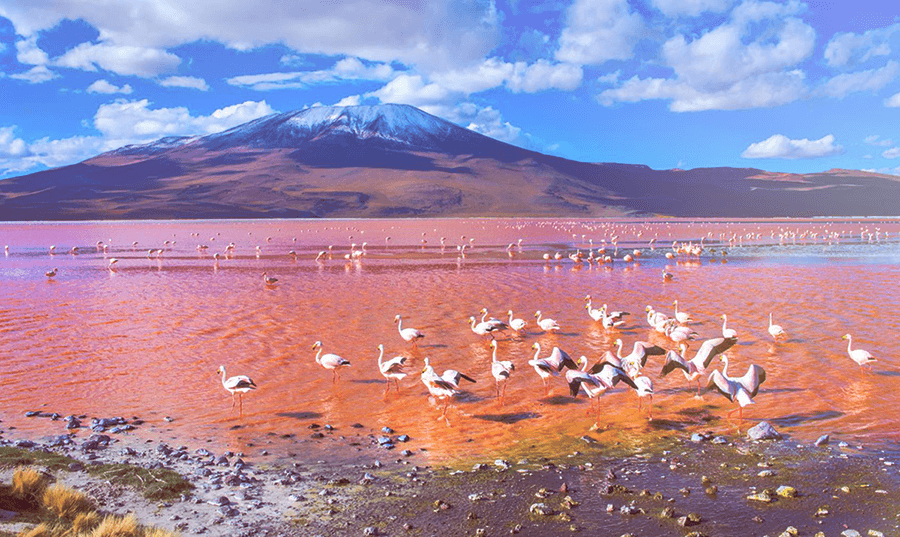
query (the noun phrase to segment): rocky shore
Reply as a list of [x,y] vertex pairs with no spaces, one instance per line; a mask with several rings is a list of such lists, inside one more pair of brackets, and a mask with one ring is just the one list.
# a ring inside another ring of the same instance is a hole
[[[331,443],[331,451],[353,450],[355,463],[309,459],[301,453],[271,454],[255,445],[253,453],[214,452],[203,446],[173,445],[144,436],[142,419],[69,417],[36,411],[30,418],[58,421],[65,434],[26,439],[0,421],[0,478],[7,483],[15,467],[30,465],[46,468],[58,481],[89,494],[107,513],[135,513],[141,523],[193,535],[351,535],[561,535],[565,534],[654,536],[659,535],[879,536],[900,534],[900,477],[898,455],[823,437],[814,443],[796,443],[765,424],[754,427],[750,433],[697,432],[659,440],[653,444],[604,441],[604,432],[594,431],[555,451],[535,447],[534,454],[461,455],[451,461],[432,462],[426,445],[392,428],[305,423],[302,442]],[[0,533],[15,534],[30,525],[11,512],[0,515]],[[125,467],[167,474],[134,474],[142,477],[125,482]]]

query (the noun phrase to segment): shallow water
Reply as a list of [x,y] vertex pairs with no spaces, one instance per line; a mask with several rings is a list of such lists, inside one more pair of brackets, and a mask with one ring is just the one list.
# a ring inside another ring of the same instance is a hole
[[[553,379],[551,396],[545,396],[540,379],[527,364],[536,341],[546,350],[558,345],[575,358],[585,354],[592,363],[620,337],[628,350],[635,340],[649,340],[672,349],[676,346],[648,328],[643,311],[648,303],[671,315],[673,299],[692,316],[702,339],[720,335],[722,312],[741,339],[729,352],[731,373],[743,373],[752,362],[765,368],[768,376],[753,406],[746,408],[744,428],[763,418],[802,441],[824,434],[866,443],[896,442],[900,433],[893,411],[900,403],[898,358],[899,221],[608,221],[477,219],[471,220],[105,222],[101,223],[0,224],[0,243],[10,247],[0,259],[0,402],[4,424],[28,433],[62,434],[64,424],[22,417],[26,410],[106,416],[138,416],[173,441],[246,451],[296,452],[295,440],[278,437],[291,432],[305,439],[309,423],[331,424],[341,431],[358,422],[377,429],[386,424],[415,438],[437,458],[552,445],[584,435],[595,421],[583,396],[573,401],[562,378]],[[679,371],[660,380],[661,357],[653,357],[645,370],[654,381],[653,422],[638,412],[636,396],[618,388],[601,398],[601,440],[650,440],[673,431],[710,430],[734,433],[735,426],[721,419],[733,406],[713,391],[695,399]],[[467,319],[484,307],[501,319],[508,309],[529,322],[525,335],[499,337],[499,358],[517,364],[502,407],[495,398],[489,342],[471,332]],[[426,355],[438,371],[454,368],[477,379],[450,405],[448,428],[419,378]],[[239,417],[215,373],[217,366],[252,377],[260,388],[245,397],[243,418]],[[612,255],[615,235],[619,252],[613,265],[576,265],[568,260],[545,262],[541,255],[605,245]],[[608,332],[586,315],[583,298],[588,294],[617,310],[632,311],[624,330]],[[376,364],[378,343],[386,346],[386,357],[406,354],[409,376],[388,396]],[[677,262],[663,257],[673,240],[700,241],[717,251],[698,262]],[[337,384],[314,360],[313,342],[353,362]],[[866,373],[848,358],[842,334],[880,360]],[[394,315],[427,334],[416,349],[400,339]],[[563,329],[550,335],[539,331],[533,316],[536,309],[557,320]],[[770,310],[790,337],[775,345],[766,331]],[[362,261],[345,261],[351,242],[368,244]],[[340,456],[315,443],[302,444],[308,457]],[[639,246],[643,254],[638,264],[622,262],[621,256]],[[263,284],[263,270],[280,280],[273,287]],[[333,244],[332,259],[312,260]],[[662,282],[663,267],[675,274],[674,282]],[[471,244],[462,258],[456,248],[460,243]],[[43,274],[56,266],[60,273],[51,280]],[[724,246],[729,263],[719,261]]]

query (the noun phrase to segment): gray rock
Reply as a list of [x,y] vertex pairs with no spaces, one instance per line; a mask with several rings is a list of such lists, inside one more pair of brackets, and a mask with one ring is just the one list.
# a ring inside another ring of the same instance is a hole
[[404,443],[409,441],[410,439],[410,437],[408,435],[404,434],[397,437],[397,441],[402,442]]
[[747,435],[750,440],[758,441],[759,440],[778,440],[782,438],[781,434],[776,431],[767,421],[763,421],[758,424],[747,431]]
[[861,534],[857,531],[853,529],[849,529],[842,531],[840,535],[843,537],[861,537]]
[[708,440],[709,438],[708,436],[700,433],[693,433],[690,439],[693,442],[702,442]]
[[531,514],[541,516],[552,516],[553,512],[546,504],[542,503],[535,503],[530,506],[529,511]]
[[28,449],[33,448],[37,445],[32,441],[28,440],[19,440],[15,442],[14,446],[19,448]]
[[381,432],[385,434],[393,434],[394,432],[395,431],[391,428],[387,426],[383,426],[385,427],[382,427]]
[[378,534],[378,530],[376,527],[372,526],[368,526],[363,529],[363,535],[366,536],[377,536]]
[[717,436],[712,439],[712,443],[715,444],[724,444],[728,443],[728,441],[725,437],[719,436]]
[[828,434],[825,434],[821,436],[814,442],[815,447],[816,446],[820,446],[827,445],[829,442],[830,438]]

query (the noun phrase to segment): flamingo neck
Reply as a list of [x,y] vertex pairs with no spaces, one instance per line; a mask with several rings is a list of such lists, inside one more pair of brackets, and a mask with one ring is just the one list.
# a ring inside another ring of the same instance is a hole
[[402,333],[402,318],[398,318],[398,323],[397,321],[398,327],[398,332],[401,333]]
[[221,368],[222,380],[223,386],[225,385],[226,377],[226,372],[224,367]]
[[537,317],[537,322],[540,323],[541,321],[542,313],[539,313]]
[[497,346],[495,345],[493,345],[492,360],[492,362],[497,362]]
[[726,330],[727,320],[727,316],[723,315],[723,324],[722,326],[723,334]]
[[539,358],[540,353],[541,349],[539,344],[535,344],[535,349],[534,360],[538,360]]
[[384,351],[383,347],[380,347],[379,349],[379,353],[378,362],[379,368],[382,366],[382,362]]
[[848,336],[848,343],[847,350],[849,354],[852,354],[852,348],[851,350],[852,342],[852,338]]
[[473,317],[471,320],[471,328],[474,332],[476,325],[476,319]]
[[727,371],[728,366],[729,362],[727,358],[723,356],[722,360],[724,364],[722,371],[723,376],[727,378],[728,378]]
[[618,340],[617,343],[618,348],[617,349],[617,353],[616,353],[618,358],[621,359],[623,358],[621,354],[623,343],[621,340]]
[[486,310],[483,314],[482,319],[481,317],[481,322],[485,322],[488,313]]
[[321,360],[320,357],[322,352],[322,348],[323,347],[319,346],[315,357],[315,361],[320,364],[321,364]]

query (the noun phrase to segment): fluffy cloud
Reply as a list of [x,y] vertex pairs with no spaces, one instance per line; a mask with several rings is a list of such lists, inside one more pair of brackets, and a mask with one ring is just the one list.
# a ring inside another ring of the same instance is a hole
[[833,67],[842,67],[855,62],[862,63],[875,56],[888,56],[891,52],[889,41],[892,35],[900,29],[900,24],[894,24],[887,27],[867,31],[862,34],[856,34],[851,32],[835,34],[827,44],[824,54],[827,64]]
[[894,147],[889,149],[888,149],[882,153],[882,157],[890,159],[894,159],[895,158],[900,157],[900,147]]
[[71,49],[52,61],[55,66],[79,69],[93,72],[99,68],[122,75],[132,75],[142,77],[152,77],[175,70],[180,62],[178,56],[160,49],[132,46],[127,46],[104,44],[83,43]]
[[493,0],[437,0],[426,2],[367,0],[349,0],[338,3],[305,2],[300,4],[278,0],[230,0],[183,2],[123,2],[115,0],[32,0],[0,4],[0,16],[10,19],[18,35],[30,36],[55,26],[64,19],[83,20],[99,30],[99,40],[106,44],[151,49],[164,49],[201,40],[216,41],[238,50],[247,50],[268,44],[281,43],[299,52],[358,57],[381,62],[399,61],[406,64],[439,69],[470,63],[483,57],[499,43],[499,20]]
[[705,12],[722,12],[731,6],[733,0],[651,0],[651,4],[668,17],[689,16],[696,16]]
[[251,120],[273,113],[275,111],[264,101],[249,101],[220,109],[207,116],[192,116],[186,107],[161,108],[153,109],[147,99],[133,101],[121,100],[101,105],[94,116],[94,126],[111,145],[119,146],[131,143],[154,140],[164,136],[181,135],[202,135],[220,132]]
[[885,107],[900,107],[900,93],[898,93],[888,98],[884,102]]
[[25,155],[28,149],[24,140],[17,138],[14,134],[15,126],[0,127],[0,159],[11,157],[19,157]]
[[[725,110],[777,106],[799,98],[806,93],[804,72],[793,68],[812,53],[815,42],[815,33],[812,27],[792,16],[802,9],[802,5],[794,1],[783,4],[747,0],[732,11],[730,20],[695,39],[677,34],[662,45],[662,60],[675,73],[673,78],[632,78],[623,82],[620,86],[603,91],[597,98],[603,105],[610,105],[616,102],[634,102],[647,99],[671,99],[670,110],[677,111]],[[753,33],[764,20],[771,31]]]
[[249,101],[218,109],[208,115],[193,115],[185,108],[153,108],[147,100],[128,101],[119,100],[99,106],[92,124],[100,132],[100,136],[78,136],[54,140],[47,137],[28,143],[14,136],[14,127],[0,127],[0,175],[29,171],[38,166],[57,166],[71,164],[110,150],[129,144],[150,142],[164,136],[206,134],[218,132],[275,112],[265,101]]
[[451,97],[451,91],[436,83],[426,83],[421,75],[401,74],[381,88],[365,95],[377,98],[383,103],[406,104],[421,107],[443,103]]
[[893,146],[893,141],[888,139],[886,140],[880,140],[880,135],[870,135],[865,138],[864,141],[866,144],[875,146],[888,147]]
[[572,90],[581,85],[583,74],[581,66],[569,64],[553,64],[546,60],[540,60],[530,65],[524,62],[509,63],[497,58],[489,58],[476,65],[465,69],[436,73],[431,76],[431,80],[451,92],[457,92],[466,95],[505,85],[510,90],[517,93],[521,92],[532,93],[551,89]]
[[503,120],[499,111],[491,107],[480,107],[472,103],[467,102],[459,105],[451,115],[458,123],[465,124],[468,129],[501,141],[512,143],[518,140],[522,129],[514,126],[507,121]]
[[201,78],[188,76],[170,76],[159,81],[159,84],[164,87],[173,87],[195,89],[202,91],[207,91],[209,87],[205,80]]
[[31,36],[16,42],[17,60],[21,63],[27,65],[44,65],[49,62],[49,58],[47,54],[36,45],[37,36]]
[[803,159],[818,158],[840,154],[844,152],[843,146],[834,144],[834,136],[830,134],[818,140],[812,140],[804,139],[794,140],[780,134],[776,134],[765,140],[752,144],[740,155],[744,158],[753,159],[769,158],[792,159]]
[[25,72],[10,75],[11,78],[23,80],[33,84],[43,83],[59,77],[59,76],[56,72],[52,71],[43,65],[38,65]]
[[555,56],[558,61],[579,65],[596,65],[611,60],[624,60],[632,57],[635,45],[646,33],[643,20],[638,13],[630,11],[626,0],[576,0],[567,10],[567,25],[561,32],[558,49]]
[[851,73],[840,74],[830,79],[821,87],[820,92],[824,95],[837,98],[842,98],[852,93],[867,91],[878,91],[895,79],[900,71],[900,63],[890,60],[884,67]]
[[301,88],[316,84],[330,83],[345,80],[371,80],[380,81],[389,80],[394,74],[393,68],[389,65],[381,63],[367,66],[357,58],[344,58],[336,63],[331,69],[325,70],[269,73],[254,75],[243,75],[230,78],[226,80],[230,85],[246,87],[261,91],[277,89],[286,89]]
[[100,79],[91,84],[87,89],[87,93],[112,94],[119,93],[126,94],[130,94],[133,90],[130,85],[126,84],[121,87],[116,86],[104,79]]
[[333,105],[336,106],[356,106],[360,105],[361,101],[361,95],[352,95],[343,98]]

